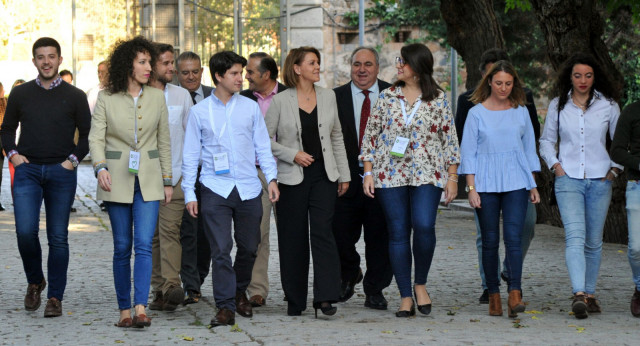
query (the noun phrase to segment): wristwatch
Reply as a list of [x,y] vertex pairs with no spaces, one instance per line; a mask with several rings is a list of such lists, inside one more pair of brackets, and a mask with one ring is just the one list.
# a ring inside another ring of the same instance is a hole
[[77,167],[79,163],[78,161],[73,159],[72,157],[68,157],[66,160],[70,162],[72,164],[73,168],[77,168]]
[[475,190],[475,186],[473,185],[467,185],[465,188],[465,190],[467,193],[473,190]]

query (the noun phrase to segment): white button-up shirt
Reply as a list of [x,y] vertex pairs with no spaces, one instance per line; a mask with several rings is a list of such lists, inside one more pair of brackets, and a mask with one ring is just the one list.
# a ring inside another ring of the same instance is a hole
[[[358,88],[352,81],[351,84],[351,89],[353,104],[355,123],[356,129],[356,133],[359,134],[360,128],[361,114],[362,106],[365,100],[365,96],[362,89]],[[378,80],[368,89],[370,92],[369,96],[371,108],[370,111],[372,112],[373,110],[379,95]]]
[[[589,106],[585,112],[572,102],[571,93],[566,104],[558,116],[558,98],[554,98],[549,105],[543,133],[540,139],[540,154],[550,169],[556,163],[560,162],[563,169],[569,177],[577,179],[592,179],[605,177],[611,167],[623,168],[611,160],[606,148],[606,138],[608,130],[610,138],[613,138],[620,113],[620,109],[617,103],[604,97],[601,93],[596,90]],[[560,146],[559,154],[556,148],[558,137],[558,125],[560,129]]]
[[[257,197],[263,189],[254,163],[257,158],[268,182],[277,178],[276,164],[272,155],[270,140],[263,116],[257,103],[250,99],[235,93],[225,105],[213,94],[191,108],[186,129],[183,153],[182,186],[185,196],[185,204],[196,200],[194,187],[199,160],[202,153],[202,166],[200,182],[215,193],[226,199],[236,186],[242,201]],[[226,152],[229,163],[229,173],[216,175],[213,162],[213,155]]]
[[182,156],[185,130],[190,109],[193,104],[190,94],[186,89],[170,84],[166,84],[164,91],[165,99],[168,110],[168,120],[169,124],[171,148],[172,166],[172,185],[175,187],[181,177]]

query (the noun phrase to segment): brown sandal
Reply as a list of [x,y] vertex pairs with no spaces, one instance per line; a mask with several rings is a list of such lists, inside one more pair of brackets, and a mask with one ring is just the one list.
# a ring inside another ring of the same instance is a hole
[[115,324],[114,325],[120,328],[128,328],[132,327],[133,323],[133,320],[130,318],[126,318],[122,320]]

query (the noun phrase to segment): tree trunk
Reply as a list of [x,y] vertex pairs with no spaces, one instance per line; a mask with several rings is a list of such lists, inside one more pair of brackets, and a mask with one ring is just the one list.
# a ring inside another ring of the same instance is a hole
[[447,41],[461,56],[466,65],[467,77],[466,85],[467,89],[474,88],[481,78],[479,59],[483,52],[491,48],[504,48],[504,41],[502,31],[494,12],[492,0],[441,0],[440,10],[447,27]]
[[[604,71],[620,87],[624,84],[624,79],[610,57],[605,43],[601,38],[604,31],[604,20],[599,13],[595,0],[531,0],[533,9],[546,39],[548,57],[555,70],[559,69],[562,64],[568,57],[577,52],[587,52],[592,54],[600,63]],[[604,230],[604,240],[608,242],[621,243],[627,243],[627,223],[625,207],[625,192],[626,180],[622,174],[613,184],[613,194]],[[556,207],[551,207],[546,204],[553,179],[551,172],[543,164],[543,170],[539,176],[540,191],[543,203],[538,206],[538,221],[561,226],[561,220]]]

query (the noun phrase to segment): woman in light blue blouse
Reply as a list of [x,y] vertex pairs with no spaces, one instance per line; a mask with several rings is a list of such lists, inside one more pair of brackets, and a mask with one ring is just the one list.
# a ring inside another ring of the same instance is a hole
[[[595,296],[596,283],[600,265],[604,225],[612,193],[611,181],[621,172],[622,166],[611,161],[606,145],[606,135],[613,137],[620,112],[619,106],[614,100],[618,98],[618,91],[608,79],[592,56],[580,53],[574,55],[567,60],[559,72],[555,87],[555,98],[550,102],[543,134],[540,139],[540,152],[547,165],[555,174],[555,193],[565,232],[565,256],[574,296],[572,308],[575,317],[579,319],[587,318],[589,313],[598,313],[602,310]],[[559,150],[555,149],[559,139]]]
[[514,68],[509,62],[503,60],[495,63],[479,84],[470,100],[477,104],[470,110],[464,129],[464,135],[461,145],[461,163],[458,174],[466,174],[467,189],[470,205],[475,208],[480,223],[482,236],[482,262],[485,272],[489,295],[489,315],[501,317],[502,313],[498,273],[499,259],[498,254],[500,235],[500,211],[503,216],[503,230],[508,274],[510,278],[508,290],[509,294],[508,305],[509,317],[516,317],[518,312],[523,312],[525,307],[521,299],[521,283],[522,263],[521,236],[529,198],[534,203],[539,203],[539,195],[536,188],[534,173],[540,170],[540,166],[536,151],[533,127],[525,104],[526,100],[522,84]]

